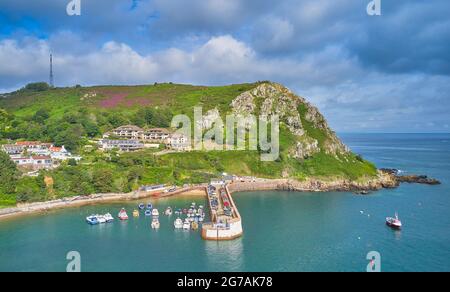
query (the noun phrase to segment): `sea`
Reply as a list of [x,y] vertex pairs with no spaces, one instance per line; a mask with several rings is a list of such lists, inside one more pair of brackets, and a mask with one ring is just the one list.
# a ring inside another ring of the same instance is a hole
[[[440,180],[442,184],[437,186],[405,184],[396,189],[383,190],[364,196],[348,192],[313,193],[271,191],[234,193],[233,197],[242,216],[244,233],[241,238],[230,241],[202,241],[199,231],[174,230],[173,222],[177,216],[160,216],[161,228],[153,231],[150,226],[151,219],[143,214],[137,219],[130,215],[139,202],[128,202],[93,205],[53,211],[46,214],[29,215],[0,221],[0,271],[65,271],[73,266],[75,258],[81,271],[267,271],[348,271],[365,272],[369,269],[382,271],[450,271],[450,134],[341,134],[340,136],[353,151],[360,154],[380,167],[399,169],[404,174],[424,174]],[[198,205],[207,205],[205,198],[196,196],[167,198],[153,201],[154,206],[162,213],[168,205],[174,208],[187,208],[193,201]],[[91,226],[85,223],[85,216],[110,212],[115,216],[123,206],[131,217],[129,221]],[[403,223],[403,230],[397,231],[385,226],[385,217],[392,216],[397,212]]]

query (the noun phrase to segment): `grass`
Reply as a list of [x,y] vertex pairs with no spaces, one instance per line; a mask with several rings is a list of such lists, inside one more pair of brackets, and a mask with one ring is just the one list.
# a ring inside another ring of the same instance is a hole
[[[187,153],[175,153],[158,156],[153,155],[156,150],[145,150],[134,153],[125,153],[111,159],[108,154],[96,151],[82,151],[83,161],[79,166],[54,170],[49,173],[55,180],[56,197],[64,197],[86,192],[93,192],[93,186],[84,183],[91,180],[96,170],[110,170],[113,174],[112,181],[113,189],[119,191],[130,190],[129,175],[137,168],[141,173],[138,180],[132,183],[133,190],[144,184],[167,184],[204,183],[224,172],[244,176],[254,176],[264,178],[278,178],[286,176],[300,180],[311,178],[326,180],[339,179],[362,180],[377,175],[375,166],[351,153],[335,156],[320,152],[304,160],[290,159],[290,152],[300,138],[292,134],[281,121],[280,138],[280,156],[278,160],[270,162],[261,162],[261,154],[257,151],[195,151]],[[57,121],[67,113],[84,109],[99,119],[105,114],[121,114],[126,117],[130,117],[143,106],[125,101],[144,100],[150,106],[169,110],[174,114],[185,114],[192,118],[194,106],[203,106],[203,113],[217,107],[223,118],[229,113],[232,100],[242,93],[256,87],[255,83],[208,87],[165,83],[163,84],[136,86],[102,86],[79,88],[58,88],[43,92],[18,92],[5,99],[0,99],[0,108],[4,108],[15,115],[24,118],[30,117],[41,108],[49,109],[51,115],[50,119]],[[317,140],[322,149],[330,135],[327,131],[316,127],[305,119],[307,108],[303,103],[298,108],[303,126],[308,136]],[[22,180],[23,189],[37,189],[30,196],[30,201],[42,200],[44,190],[39,194],[39,183]],[[16,205],[15,196],[0,195],[0,208]],[[120,100],[114,108],[101,108],[102,101],[119,96]],[[85,94],[95,92],[97,96],[84,99]],[[263,98],[255,98],[259,110]]]

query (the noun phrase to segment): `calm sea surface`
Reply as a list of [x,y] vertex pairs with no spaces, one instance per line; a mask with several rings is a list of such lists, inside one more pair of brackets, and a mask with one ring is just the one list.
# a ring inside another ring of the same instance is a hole
[[[121,207],[126,207],[130,214],[137,204],[125,203],[91,206],[55,211],[44,216],[34,215],[0,221],[0,271],[65,271],[67,263],[66,254],[70,251],[78,251],[81,255],[81,270],[86,271],[365,271],[367,265],[366,254],[371,251],[378,251],[381,255],[381,270],[386,271],[450,271],[450,134],[346,134],[340,136],[353,150],[379,166],[397,168],[407,173],[426,174],[439,179],[444,183],[440,186],[404,185],[394,190],[384,190],[368,196],[357,196],[351,193],[312,193],[268,192],[236,193],[234,197],[243,218],[244,237],[228,242],[209,242],[201,240],[199,232],[187,232],[173,229],[173,217],[161,216],[161,228],[157,231],[150,229],[150,219],[142,216],[138,219],[98,226],[88,226],[83,219],[92,213],[112,212],[115,216]],[[205,200],[199,197],[162,199],[153,203],[162,211],[168,206],[186,208],[192,201],[206,205]],[[394,231],[384,225],[385,216],[393,215],[397,210],[404,225],[403,231]]]

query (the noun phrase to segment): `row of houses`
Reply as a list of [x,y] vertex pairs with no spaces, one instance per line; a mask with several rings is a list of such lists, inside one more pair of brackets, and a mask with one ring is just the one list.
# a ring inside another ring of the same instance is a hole
[[18,166],[35,170],[55,168],[62,161],[73,159],[77,161],[81,160],[81,157],[72,155],[64,146],[60,147],[57,147],[50,143],[42,143],[38,141],[23,141],[10,144],[2,145],[1,149],[10,156],[11,160],[15,162]]
[[117,128],[103,135],[103,139],[98,142],[100,149],[107,151],[113,149],[117,149],[124,152],[136,151],[144,148],[157,147],[161,144],[165,144],[167,148],[178,151],[187,151],[191,149],[189,138],[183,135],[176,133],[172,133],[167,129],[159,128],[145,129],[132,125],[125,125]]

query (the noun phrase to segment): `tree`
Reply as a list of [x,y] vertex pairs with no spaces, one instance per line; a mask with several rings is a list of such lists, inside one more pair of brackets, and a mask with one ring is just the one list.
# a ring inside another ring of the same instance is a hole
[[93,174],[93,184],[96,192],[99,193],[108,193],[113,191],[113,174],[111,170],[109,169],[96,169]]
[[16,187],[18,178],[20,174],[15,163],[14,163],[6,153],[0,151],[0,193],[7,194],[14,194]]
[[50,115],[50,113],[48,109],[41,108],[36,112],[32,118],[32,120],[40,124],[44,124],[47,119],[49,119]]
[[50,85],[45,82],[38,82],[34,83],[30,83],[25,86],[25,90],[34,91],[45,91],[50,89],[51,88]]

